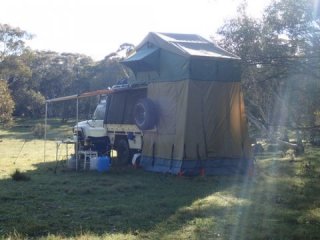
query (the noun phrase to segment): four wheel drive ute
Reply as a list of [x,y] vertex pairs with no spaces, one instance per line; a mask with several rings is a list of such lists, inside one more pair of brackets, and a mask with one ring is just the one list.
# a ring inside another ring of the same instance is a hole
[[79,145],[78,150],[92,150],[97,151],[99,155],[109,155],[111,149],[117,150],[118,164],[127,164],[132,158],[133,154],[141,152],[143,140],[143,134],[142,130],[151,130],[155,127],[157,112],[154,104],[151,100],[147,98],[147,87],[131,87],[127,86],[121,86],[113,87],[107,95],[105,95],[97,106],[92,118],[92,119],[80,122],[74,127],[74,136]]

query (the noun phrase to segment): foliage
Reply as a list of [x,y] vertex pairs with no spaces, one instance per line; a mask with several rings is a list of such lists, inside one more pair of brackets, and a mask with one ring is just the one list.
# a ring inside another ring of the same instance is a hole
[[15,103],[15,114],[22,116],[40,116],[38,112],[41,104],[43,104],[43,99],[40,93],[35,91],[36,83],[32,81],[32,71],[28,65],[32,56],[30,52],[25,47],[25,40],[30,39],[30,34],[18,28],[14,28],[8,25],[0,25],[0,43],[3,47],[0,64],[0,77],[6,81],[12,93],[12,97]]
[[[93,90],[106,88],[115,84],[119,81],[131,77],[130,72],[119,63],[123,56],[133,48],[133,44],[123,43],[118,50],[108,55],[101,61],[95,62],[89,57],[81,54],[63,53],[58,53],[50,51],[33,51],[25,47],[25,40],[31,39],[32,35],[23,30],[6,25],[0,24],[0,44],[2,51],[0,54],[0,78],[6,81],[12,93],[12,97],[15,103],[15,107],[14,116],[20,116],[38,118],[43,116],[45,99],[49,99],[62,96],[71,95]],[[67,103],[65,104],[58,104],[49,114],[53,116],[60,117],[67,119],[75,115],[75,105]],[[96,104],[96,100],[82,100],[80,107],[80,113],[85,113],[92,112]]]
[[38,138],[43,138],[45,133],[45,125],[40,123],[36,123],[32,130],[33,137],[34,136]]
[[12,113],[14,109],[14,102],[11,95],[6,82],[4,80],[0,80],[0,124],[5,124],[9,123],[12,119]]
[[93,90],[109,87],[118,83],[123,80],[129,80],[133,77],[133,73],[127,68],[123,65],[119,63],[126,55],[130,53],[134,47],[133,44],[125,43],[121,45],[117,51],[110,54],[100,61],[93,67],[92,72],[93,72],[91,88]]
[[25,174],[21,172],[19,171],[21,170],[16,169],[14,173],[11,174],[12,180],[17,181],[29,181],[30,179],[30,177],[29,177]]
[[[274,0],[265,10],[261,19],[256,19],[247,15],[245,2],[239,7],[238,16],[228,21],[220,28],[219,33],[222,37],[221,45],[242,58],[242,66],[243,70],[242,81],[248,117],[253,129],[257,129],[265,135],[272,135],[281,127],[293,130],[310,130],[312,136],[319,125],[320,97],[320,88],[319,79],[320,75],[319,48],[320,43],[319,8],[315,9],[316,4],[315,0]],[[123,80],[130,80],[135,77],[130,70],[120,64],[121,59],[129,54],[133,48],[132,44],[124,43],[114,52],[106,56],[103,60],[95,62],[89,57],[81,54],[63,53],[58,53],[50,51],[33,51],[25,47],[25,41],[32,38],[26,31],[0,23],[0,46],[4,47],[0,55],[0,78],[6,81],[15,104],[14,115],[37,118],[42,117],[44,109],[44,100],[109,87]],[[75,104],[69,102],[55,103],[54,109],[50,107],[49,116],[61,117],[66,120],[75,116]],[[97,99],[92,98],[81,101],[79,112],[85,116],[93,112]]]
[[222,37],[221,43],[224,47],[237,54],[242,58],[243,76],[243,88],[245,92],[245,100],[248,107],[248,116],[251,123],[266,134],[272,133],[274,128],[281,126],[293,129],[301,129],[305,127],[315,126],[314,112],[319,111],[319,97],[320,87],[318,80],[320,76],[319,63],[320,28],[318,22],[313,18],[314,8],[314,1],[308,0],[297,1],[293,0],[274,1],[267,7],[261,20],[247,16],[245,3],[240,6],[237,18],[229,20],[219,31]]
[[[37,90],[42,94],[44,98],[49,99],[57,97],[81,93],[88,90],[90,86],[89,75],[90,70],[89,69],[93,63],[92,59],[86,56],[79,54],[74,54],[64,53],[60,54],[55,52],[42,52],[33,52],[33,58],[30,64],[32,71],[32,80],[37,83]],[[54,110],[50,114],[56,116],[63,116],[67,118],[75,115],[75,105],[68,103],[55,106]]]
[[23,30],[19,28],[15,28],[7,24],[0,24],[0,62],[3,61],[6,56],[14,55],[18,55],[22,54],[25,48],[25,40],[30,40],[32,37],[32,35]]

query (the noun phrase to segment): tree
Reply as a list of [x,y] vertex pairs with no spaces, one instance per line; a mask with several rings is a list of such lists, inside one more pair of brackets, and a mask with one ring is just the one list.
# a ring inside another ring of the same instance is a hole
[[273,2],[267,7],[261,20],[250,18],[246,13],[246,4],[240,5],[238,18],[229,20],[219,31],[222,37],[221,44],[230,51],[234,52],[242,58],[243,73],[242,78],[249,119],[251,123],[266,134],[273,133],[273,129],[282,126],[294,129],[300,129],[304,127],[309,127],[315,124],[314,114],[319,108],[319,100],[320,85],[315,84],[319,79],[319,56],[320,30],[319,26],[313,17],[313,1],[309,0],[281,0]]
[[[25,41],[32,38],[31,34],[19,28],[10,27],[12,26],[5,24],[0,24],[0,78],[6,80],[6,86],[11,90],[12,94],[12,99],[14,100],[16,108],[15,109],[16,114],[23,115],[29,111],[23,110],[24,109],[31,109],[30,105],[26,105],[26,101],[25,95],[32,95],[38,94],[32,91],[34,86],[31,83],[31,79],[32,73],[30,68],[28,65],[30,62],[30,52],[25,46]],[[10,114],[14,113],[10,110]]]
[[[90,89],[90,76],[93,63],[91,58],[81,54],[61,53],[49,51],[39,51],[34,53],[34,57],[31,63],[32,74],[32,78],[34,82],[38,83],[38,91],[47,99],[51,99],[57,97],[81,93]],[[55,116],[59,116],[64,119],[75,116],[75,110],[74,105],[66,104],[56,104],[56,105],[52,114]],[[81,104],[81,108],[87,108],[89,104],[85,103]]]
[[32,35],[25,31],[20,29],[21,28],[15,28],[7,24],[1,24],[0,22],[0,62],[3,61],[6,56],[14,55],[18,55],[22,54],[25,48],[25,40],[28,40],[32,38]]
[[130,70],[119,62],[124,59],[134,48],[134,45],[127,43],[123,43],[125,44],[121,44],[118,50],[108,55],[102,60],[97,63],[92,69],[91,88],[92,90],[104,88],[113,86],[119,82],[124,80],[129,81],[133,78],[133,74]]
[[0,122],[1,124],[5,124],[9,123],[12,119],[12,113],[14,109],[14,103],[7,85],[6,81],[2,80],[0,80]]
[[[133,45],[126,43],[121,45],[117,51],[109,55],[103,60],[99,62],[93,62],[91,58],[87,56],[79,54],[63,53],[58,53],[50,51],[33,51],[25,47],[25,41],[32,38],[31,34],[23,30],[4,24],[0,24],[0,78],[5,80],[15,104],[13,115],[20,116],[37,118],[42,116],[44,107],[45,99],[49,99],[57,97],[81,93],[87,91],[99,89],[114,85],[120,80],[127,79],[133,75],[123,66],[119,62],[127,53],[133,49]],[[69,104],[58,104],[54,109],[53,114],[64,119],[75,115],[75,107]],[[80,108],[80,112],[91,112],[97,103],[91,100],[83,100]]]
[[44,98],[39,91],[39,84],[32,77],[32,69],[30,68],[30,64],[33,56],[31,52],[27,51],[19,56],[8,56],[4,59],[0,65],[0,71],[1,75],[7,82],[8,86],[12,93],[12,97],[15,103],[15,108],[14,115],[17,116],[36,117],[40,117],[43,111],[39,110],[44,107]]

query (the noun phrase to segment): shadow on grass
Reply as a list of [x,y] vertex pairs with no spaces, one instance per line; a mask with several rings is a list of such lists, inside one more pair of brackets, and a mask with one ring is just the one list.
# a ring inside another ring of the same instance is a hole
[[[5,133],[1,134],[0,135],[0,139],[5,138],[14,139],[31,140],[34,138],[31,133],[32,131],[32,126],[13,126],[15,127],[6,128],[1,131],[5,131]],[[19,136],[17,139],[17,135]]]
[[[311,175],[303,170],[308,154],[306,160],[292,163],[287,160],[263,159],[257,163],[257,175],[250,179],[246,176],[212,177],[200,177],[190,178],[146,172],[140,169],[124,168],[113,168],[107,173],[70,171],[59,164],[55,174],[56,161],[36,164],[34,170],[25,173],[32,179],[27,182],[15,182],[10,179],[0,179],[0,237],[15,231],[25,236],[39,238],[51,234],[64,237],[76,237],[86,233],[98,236],[123,234],[132,238],[147,239],[292,239],[316,239],[319,235],[320,213],[311,211],[318,207],[320,196],[320,187],[315,181],[319,179],[318,163],[314,163],[314,170]],[[319,162],[317,153],[309,155],[310,160]]]
[[[8,139],[12,139],[30,141],[35,139],[35,136],[33,134],[33,128],[38,124],[45,124],[44,119],[17,119],[12,127],[0,127],[0,139],[4,138]],[[72,136],[72,127],[76,124],[75,120],[71,120],[64,122],[60,119],[48,119],[47,134],[47,139],[64,138]],[[44,139],[44,135],[43,137],[38,137],[38,139]]]
[[25,172],[30,178],[29,182],[16,182],[11,179],[4,179],[0,181],[0,234],[6,234],[15,231],[25,236],[34,237],[46,236],[50,233],[69,237],[74,236],[82,232],[89,232],[99,235],[109,233],[130,233],[134,234],[148,232],[159,224],[165,221],[182,208],[190,205],[199,198],[203,198],[224,187],[214,178],[186,178],[145,172],[141,170],[129,168],[111,169],[108,173],[88,172],[78,172],[70,171],[60,165],[55,173],[56,162],[37,163],[36,170]]

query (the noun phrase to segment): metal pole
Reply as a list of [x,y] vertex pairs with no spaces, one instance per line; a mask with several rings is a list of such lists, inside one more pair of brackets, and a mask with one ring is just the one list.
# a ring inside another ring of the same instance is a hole
[[45,108],[45,122],[44,137],[44,163],[46,160],[46,148],[47,132],[47,122],[48,108],[48,104],[46,101]]
[[78,154],[79,138],[78,131],[79,115],[79,99],[77,96],[76,103],[76,126],[77,136],[77,140],[75,144],[75,148],[76,162],[76,171],[78,171]]

